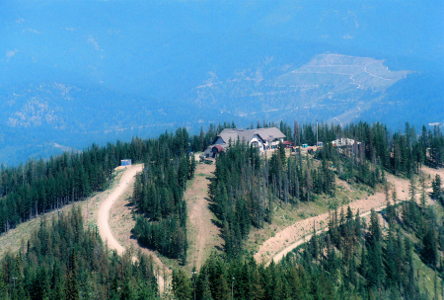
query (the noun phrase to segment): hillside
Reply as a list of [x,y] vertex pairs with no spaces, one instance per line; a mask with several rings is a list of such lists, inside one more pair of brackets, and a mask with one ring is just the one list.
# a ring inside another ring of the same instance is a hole
[[[6,247],[15,234],[29,234],[21,226],[38,227],[38,231],[21,244],[18,252],[8,252],[0,263],[0,295],[16,299],[33,299],[38,295],[67,295],[74,293],[101,295],[106,299],[154,298],[166,286],[162,298],[198,299],[228,299],[231,292],[236,299],[282,299],[299,297],[327,299],[358,297],[373,299],[395,296],[400,299],[428,299],[437,289],[442,276],[443,263],[439,258],[444,248],[444,231],[439,221],[444,213],[443,204],[442,169],[444,158],[444,137],[438,127],[417,136],[407,122],[404,132],[392,134],[385,125],[362,123],[343,126],[319,125],[319,138],[326,143],[314,151],[304,148],[285,149],[284,144],[271,136],[267,139],[277,144],[276,149],[262,151],[239,140],[213,158],[197,164],[198,154],[190,155],[190,147],[193,152],[205,147],[223,127],[191,137],[183,127],[173,134],[163,133],[156,139],[133,139],[131,143],[109,144],[105,147],[93,146],[80,153],[65,154],[47,161],[29,162],[23,167],[2,169],[0,173],[1,216],[4,238],[0,240]],[[314,132],[311,124],[296,124],[292,127],[282,121],[279,128],[298,143],[313,143]],[[85,199],[83,217],[79,209],[46,223],[35,222],[35,217]],[[122,157],[131,158],[135,165],[126,169],[118,180],[111,181],[123,167],[115,168]],[[347,145],[329,142],[340,137],[349,137]],[[86,199],[95,191],[103,191],[92,199]],[[277,127],[267,131],[282,136]],[[235,124],[225,123],[225,128],[235,129]],[[282,259],[295,246],[296,251]],[[107,191],[111,182],[114,190]],[[122,254],[124,247],[131,250]],[[141,254],[154,254],[152,258]],[[80,262],[76,264],[76,252]]]
[[[114,91],[100,85],[82,83],[72,84],[67,81],[44,81],[37,84],[33,83],[7,86],[0,93],[4,100],[0,106],[4,113],[0,117],[0,141],[0,160],[12,166],[30,157],[39,157],[83,148],[91,141],[101,144],[119,139],[128,140],[133,136],[149,137],[179,126],[186,126],[195,132],[202,126],[229,119],[244,125],[264,120],[277,120],[307,122],[318,120],[328,123],[346,124],[362,119],[372,121],[387,121],[393,129],[399,126],[398,116],[408,115],[413,125],[444,122],[439,113],[444,109],[444,101],[440,101],[439,83],[426,76],[411,70],[398,71],[389,69],[383,61],[367,57],[359,57],[335,54],[315,55],[310,61],[298,68],[291,65],[282,65],[275,59],[271,58],[260,64],[240,70],[228,77],[212,72],[209,78],[188,91],[182,100],[173,102]],[[415,82],[421,82],[421,87],[414,87]],[[432,106],[433,110],[429,112],[426,108]],[[413,110],[421,113],[414,115]]]
[[383,65],[384,61],[366,57],[357,57],[334,54],[315,55],[310,61],[298,69],[290,65],[280,66],[271,58],[262,64],[251,69],[239,70],[232,77],[221,78],[215,73],[202,85],[196,87],[196,95],[194,101],[201,109],[210,110],[215,107],[225,116],[253,121],[265,119],[281,119],[289,121],[293,118],[299,121],[305,122],[316,119],[342,124],[349,123],[360,119],[361,115],[385,105],[390,94],[387,89],[406,78],[412,71],[393,71]]
[[152,2],[140,1],[99,1],[61,2],[53,0],[16,2],[12,0],[4,0],[0,14],[0,26],[4,43],[0,44],[0,95],[2,114],[0,118],[0,161],[9,165],[24,161],[31,157],[45,157],[60,152],[60,145],[66,149],[81,149],[94,142],[101,144],[119,139],[128,141],[133,135],[152,137],[168,129],[184,126],[195,132],[212,124],[227,121],[246,127],[258,121],[338,122],[343,124],[360,119],[370,122],[383,121],[396,131],[407,115],[411,124],[417,126],[444,121],[439,112],[443,110],[442,71],[444,65],[442,38],[444,6],[438,3],[376,1],[372,4],[347,0],[337,4],[320,4],[316,1],[250,1],[246,3],[231,2],[173,1]]
[[176,105],[170,107],[166,104],[152,99],[113,91],[101,86],[83,83],[73,85],[65,82],[56,81],[52,82],[45,81],[38,84],[24,84],[9,86],[1,90],[0,95],[3,99],[0,105],[2,112],[0,119],[1,128],[0,133],[0,161],[8,165],[15,165],[29,158],[47,157],[51,155],[83,148],[93,140],[97,143],[102,145],[109,141],[124,140],[129,140],[134,136],[152,136],[183,124],[179,122],[181,113],[188,112],[187,108]]

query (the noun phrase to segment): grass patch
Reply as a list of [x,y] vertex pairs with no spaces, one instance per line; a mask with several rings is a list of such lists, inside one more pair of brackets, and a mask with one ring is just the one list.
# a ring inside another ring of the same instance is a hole
[[[429,299],[433,299],[435,289],[434,285],[435,275],[435,271],[424,264],[421,260],[417,253],[413,252],[413,260],[415,271],[415,279],[420,281],[419,282],[420,291],[428,293]],[[438,275],[437,280],[438,299],[442,299],[439,295],[441,291],[441,279]],[[419,278],[417,277],[419,273]]]

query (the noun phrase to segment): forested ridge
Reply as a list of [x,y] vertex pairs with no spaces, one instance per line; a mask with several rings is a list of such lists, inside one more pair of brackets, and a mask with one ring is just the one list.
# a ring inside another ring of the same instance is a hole
[[[425,164],[435,167],[442,165],[444,152],[443,135],[437,127],[433,133],[424,129],[418,138],[415,129],[406,124],[405,133],[391,134],[384,125],[378,123],[374,124],[361,123],[344,127],[321,125],[318,130],[318,140],[324,141],[324,147],[315,153],[314,156],[297,151],[288,157],[282,142],[270,157],[260,157],[256,149],[249,147],[240,141],[232,141],[229,151],[220,155],[216,162],[215,178],[210,185],[210,194],[215,204],[214,210],[222,224],[226,255],[232,258],[242,254],[244,242],[252,226],[262,228],[264,222],[272,223],[274,207],[280,203],[298,208],[301,201],[310,202],[313,195],[324,194],[331,198],[335,198],[335,177],[351,182],[358,182],[373,188],[386,182],[385,172],[410,178],[419,172],[421,166]],[[292,131],[288,125],[281,123],[280,129],[298,145],[305,144],[316,144],[316,130],[310,125],[299,126],[295,123]],[[330,142],[341,137],[349,137],[354,143],[342,148],[333,147]]]
[[141,161],[146,143],[140,139],[135,138],[129,143],[118,142],[114,144],[109,143],[104,147],[93,145],[80,153],[70,153],[66,152],[62,155],[53,157],[46,161],[42,160],[29,160],[24,164],[14,168],[1,166],[0,177],[0,232],[5,232],[23,222],[41,214],[61,207],[66,204],[82,200],[89,196],[94,192],[106,190],[114,168],[120,164],[120,159],[131,158],[136,162]]
[[74,207],[70,212],[62,212],[59,217],[48,220],[42,219],[39,227],[29,241],[23,243],[18,253],[9,253],[0,261],[0,299],[15,299],[19,300],[32,299],[158,299],[158,289],[152,259],[139,253],[137,262],[133,263],[128,252],[121,257],[114,252],[110,255],[108,248],[101,239],[97,229],[86,228],[79,208]]
[[[425,204],[426,193],[422,190],[420,204],[413,200],[415,187],[425,181],[420,172],[422,166],[442,167],[444,159],[444,137],[438,126],[429,131],[424,127],[419,135],[407,123],[403,131],[392,133],[382,124],[351,124],[344,127],[322,124],[289,125],[282,122],[278,126],[288,139],[299,145],[324,141],[324,147],[312,155],[296,151],[289,156],[282,144],[271,155],[261,156],[257,150],[239,141],[231,141],[230,149],[216,158],[216,170],[209,188],[213,211],[217,217],[225,243],[222,254],[213,254],[192,279],[180,269],[173,272],[173,291],[179,299],[192,299],[194,286],[197,299],[230,299],[232,288],[235,299],[337,299],[341,298],[378,299],[394,295],[395,299],[420,299],[428,296],[407,267],[415,253],[426,264],[437,270],[441,279],[442,270],[440,254],[444,249],[441,217]],[[235,124],[225,123],[218,126],[211,125],[209,131],[191,137],[185,129],[179,129],[174,133],[164,133],[157,138],[144,140],[137,138],[128,143],[119,142],[101,147],[94,145],[80,153],[66,153],[48,160],[30,161],[15,168],[2,167],[0,174],[0,211],[1,231],[6,232],[18,224],[45,212],[85,198],[94,192],[106,189],[115,168],[124,157],[145,165],[143,171],[137,176],[132,201],[136,208],[134,234],[142,244],[186,265],[188,243],[186,230],[187,208],[183,196],[188,180],[193,179],[196,162],[190,152],[204,150],[223,128],[235,128]],[[157,296],[157,285],[145,282],[154,280],[151,271],[140,277],[137,264],[132,265],[128,257],[121,260],[127,260],[128,276],[101,277],[94,274],[101,265],[94,265],[93,254],[108,252],[93,228],[85,228],[78,212],[73,211],[69,216],[63,215],[57,220],[46,222],[18,254],[9,254],[2,262],[3,286],[0,290],[14,299],[44,299],[43,294],[49,299],[64,298],[72,285],[71,274],[77,273],[80,298],[93,299],[145,299],[143,295]],[[297,211],[301,202],[309,203],[321,195],[333,200],[336,192],[335,178],[387,190],[387,199],[396,200],[396,193],[391,194],[386,183],[386,172],[412,180],[412,201],[402,204],[391,204],[384,214],[389,230],[383,231],[373,212],[369,227],[356,215],[345,212],[332,213],[328,234],[317,236],[280,264],[267,267],[257,264],[245,249],[245,241],[252,227],[260,228],[273,221],[274,206],[281,205]],[[40,283],[36,274],[50,274],[57,260],[50,257],[64,255],[59,270],[51,279],[63,278],[57,283]],[[433,180],[431,197],[438,203],[444,203],[441,178],[437,175]],[[330,142],[344,137],[354,140],[353,144],[341,149],[333,147]],[[57,231],[64,223],[71,224],[78,234],[68,235],[59,248],[57,244],[69,226]],[[11,268],[18,260],[22,263],[14,275]],[[84,250],[93,247],[84,240],[93,240],[98,250]],[[390,264],[389,253],[396,256],[397,265]],[[270,127],[276,124],[257,123],[257,127]],[[79,269],[69,263],[75,257]],[[112,255],[109,264],[120,259]],[[17,286],[17,277],[21,276],[21,288]],[[134,293],[127,297],[124,291]]]
[[[429,132],[424,127],[421,135],[417,136],[415,130],[406,123],[405,132],[390,133],[384,125],[360,123],[342,128],[333,126],[320,125],[318,139],[324,142],[324,147],[314,155],[314,160],[298,152],[288,158],[282,145],[268,158],[258,157],[256,150],[238,141],[233,141],[229,151],[220,155],[216,162],[215,178],[210,185],[211,195],[215,204],[214,211],[223,225],[224,255],[220,256],[213,254],[197,275],[190,278],[180,270],[173,273],[173,290],[182,299],[192,299],[196,293],[196,299],[227,299],[233,294],[236,299],[430,299],[439,294],[443,271],[440,253],[444,250],[442,234],[443,230],[438,223],[434,207],[426,205],[425,179],[420,171],[423,164],[432,167],[442,167],[444,146],[444,138],[438,127]],[[358,182],[374,188],[378,185],[385,189],[388,206],[383,213],[388,229],[383,229],[376,212],[372,210],[368,226],[359,216],[359,212],[354,215],[351,210],[331,213],[328,233],[318,236],[315,231],[311,241],[298,249],[277,266],[272,262],[269,267],[258,265],[244,249],[244,242],[252,225],[260,228],[264,222],[273,222],[273,206],[279,202],[292,205],[296,209],[300,201],[310,201],[310,195],[325,194],[334,197],[334,175],[350,182]],[[411,200],[402,204],[392,205],[398,200],[395,191],[390,191],[385,176],[387,172],[410,179]],[[294,126],[293,132],[288,125],[281,123],[280,128],[299,145],[303,143],[316,144],[316,130],[310,125]],[[434,281],[435,295],[431,294],[421,281],[419,270],[413,264],[414,257],[418,257],[423,264],[436,271]],[[443,200],[440,176],[433,177],[431,197],[441,204]],[[342,136],[355,140],[354,144],[339,150],[326,143]],[[415,200],[416,180],[420,180],[421,189],[419,203]]]

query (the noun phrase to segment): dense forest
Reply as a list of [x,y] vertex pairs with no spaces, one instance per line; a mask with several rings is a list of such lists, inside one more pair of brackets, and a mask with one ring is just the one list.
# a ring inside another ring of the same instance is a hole
[[114,252],[110,255],[107,247],[101,239],[97,229],[86,228],[79,208],[74,208],[68,213],[62,212],[59,217],[48,220],[42,219],[39,227],[27,243],[23,242],[19,253],[8,253],[0,262],[0,299],[22,300],[29,299],[147,299],[158,299],[158,288],[151,257],[139,254],[137,263],[131,262],[131,257],[128,252],[121,257]]

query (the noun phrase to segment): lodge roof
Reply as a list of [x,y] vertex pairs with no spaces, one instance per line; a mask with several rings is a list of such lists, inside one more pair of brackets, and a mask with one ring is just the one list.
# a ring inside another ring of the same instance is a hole
[[249,141],[255,136],[253,135],[257,135],[264,141],[271,141],[275,139],[281,138],[285,138],[285,135],[276,127],[271,127],[269,128],[261,128],[248,130],[238,129],[225,129],[216,137],[220,137],[225,143],[229,143],[230,139],[233,143],[239,138],[242,142],[242,140]]

